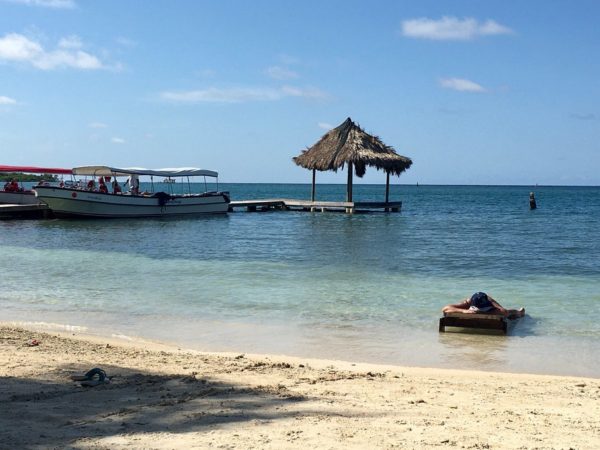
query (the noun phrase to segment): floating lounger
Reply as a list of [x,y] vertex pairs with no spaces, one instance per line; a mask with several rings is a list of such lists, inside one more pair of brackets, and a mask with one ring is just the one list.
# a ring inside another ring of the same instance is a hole
[[468,328],[492,330],[501,330],[505,335],[507,332],[507,320],[504,316],[497,315],[474,313],[475,314],[465,313],[445,313],[444,317],[440,318],[439,325],[439,332],[445,332],[445,328],[449,326],[454,327]]

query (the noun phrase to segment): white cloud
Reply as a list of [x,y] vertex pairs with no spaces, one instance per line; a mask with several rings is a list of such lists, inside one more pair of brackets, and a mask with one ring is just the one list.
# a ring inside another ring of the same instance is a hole
[[38,43],[30,40],[24,36],[16,33],[6,34],[3,38],[0,38],[0,59],[3,59],[11,61],[23,61],[32,60],[41,54],[43,54],[43,49]]
[[480,23],[475,18],[469,18],[461,19],[454,17],[444,17],[438,20],[423,18],[402,21],[402,34],[407,37],[434,40],[470,40],[480,36],[485,36],[505,34],[512,34],[513,30],[492,20],[488,20]]
[[72,52],[63,50],[59,50],[47,53],[46,53],[32,63],[34,66],[43,70],[50,70],[62,67],[69,67],[78,69],[89,70],[101,69],[103,66],[100,60],[96,57],[90,54],[80,50]]
[[440,80],[440,85],[445,88],[454,90],[458,91],[469,92],[486,92],[486,89],[482,86],[472,81],[466,79],[452,78],[449,78]]
[[107,126],[105,123],[99,122],[91,122],[88,126],[91,128],[99,129],[103,128],[107,128]]
[[325,130],[329,130],[335,127],[331,125],[331,124],[323,122],[319,122],[318,125],[318,127]]
[[299,97],[315,99],[321,99],[329,97],[326,93],[315,88],[299,88],[288,86],[284,86],[280,88],[255,88],[251,87],[233,88],[222,89],[213,87],[201,90],[183,91],[165,91],[160,94],[160,98],[167,101],[178,103],[200,103],[204,102],[221,103],[237,103],[255,101],[274,101],[281,100],[287,97]]
[[124,144],[126,141],[123,139],[119,137],[113,137],[111,140],[112,143],[117,144]]
[[74,35],[65,38],[61,38],[58,45],[60,48],[67,49],[79,49],[83,47],[83,45],[79,37]]
[[17,103],[15,99],[5,96],[0,96],[0,105],[13,105]]
[[30,6],[35,6],[51,8],[60,9],[72,9],[76,7],[76,4],[74,0],[2,0],[3,2],[10,3],[20,4]]
[[165,100],[182,103],[197,103],[204,102],[227,103],[236,103],[248,101],[269,101],[281,99],[281,93],[275,89],[265,88],[231,88],[227,89],[211,88],[206,89],[189,91],[169,92],[165,92],[161,93],[161,98]]
[[330,96],[327,93],[317,88],[311,87],[301,88],[290,86],[283,86],[280,91],[286,96],[301,97],[313,99],[326,99]]
[[266,72],[268,76],[274,79],[281,80],[286,80],[298,78],[299,76],[297,73],[284,67],[278,66],[273,66],[266,69]]
[[21,62],[30,64],[38,69],[49,70],[60,68],[73,68],[87,70],[93,70],[106,68],[99,58],[80,49],[82,45],[81,40],[76,36],[72,36],[59,40],[58,49],[50,51],[45,50],[41,44],[23,35],[15,33],[10,33],[0,39],[0,61]]

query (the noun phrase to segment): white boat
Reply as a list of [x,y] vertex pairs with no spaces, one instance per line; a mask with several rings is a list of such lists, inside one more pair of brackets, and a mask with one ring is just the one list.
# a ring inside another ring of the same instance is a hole
[[[93,177],[91,181],[98,177],[102,179],[101,184],[105,184],[104,192],[90,187],[84,189],[78,185],[61,187],[51,186],[38,186],[34,188],[37,198],[47,204],[56,217],[96,217],[100,218],[153,217],[212,214],[227,213],[230,200],[227,192],[207,191],[200,193],[184,193],[176,194],[164,192],[138,192],[140,176],[149,176],[154,186],[153,177],[183,177],[188,179],[187,188],[192,189],[188,177],[218,177],[218,172],[195,168],[184,168],[164,169],[118,168],[103,166],[85,166],[72,169],[73,175]],[[114,183],[118,177],[128,177],[129,192],[119,192]],[[112,186],[106,186],[105,182]]]
[[[41,201],[36,198],[34,190],[24,188],[22,184],[7,182],[4,184],[0,184],[0,204],[37,204]],[[0,165],[0,173],[22,173],[63,175],[72,174],[71,169],[53,168],[49,168],[29,166],[12,166]],[[52,183],[46,182],[42,182],[49,185]]]
[[17,191],[17,192],[10,191],[0,190],[0,204],[37,204],[41,201],[35,197],[35,193],[30,190]]

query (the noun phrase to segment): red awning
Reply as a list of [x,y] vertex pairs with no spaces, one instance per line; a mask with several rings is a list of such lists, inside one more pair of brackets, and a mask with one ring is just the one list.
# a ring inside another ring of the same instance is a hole
[[56,168],[49,168],[29,166],[12,166],[0,165],[0,172],[18,172],[27,173],[50,174],[72,174],[72,169]]

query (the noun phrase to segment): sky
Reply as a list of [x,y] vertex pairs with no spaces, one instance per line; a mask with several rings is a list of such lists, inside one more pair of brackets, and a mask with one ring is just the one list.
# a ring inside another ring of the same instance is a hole
[[[119,167],[199,167],[218,171],[220,182],[310,183],[312,173],[295,165],[291,159],[318,141],[322,135],[348,117],[414,162],[411,168],[391,182],[402,184],[600,185],[600,1],[500,1],[304,0],[300,2],[268,0],[118,0],[0,0],[0,164],[69,167],[98,164]],[[346,183],[346,171],[317,173],[317,183]],[[385,174],[370,167],[359,183],[385,183]]]

